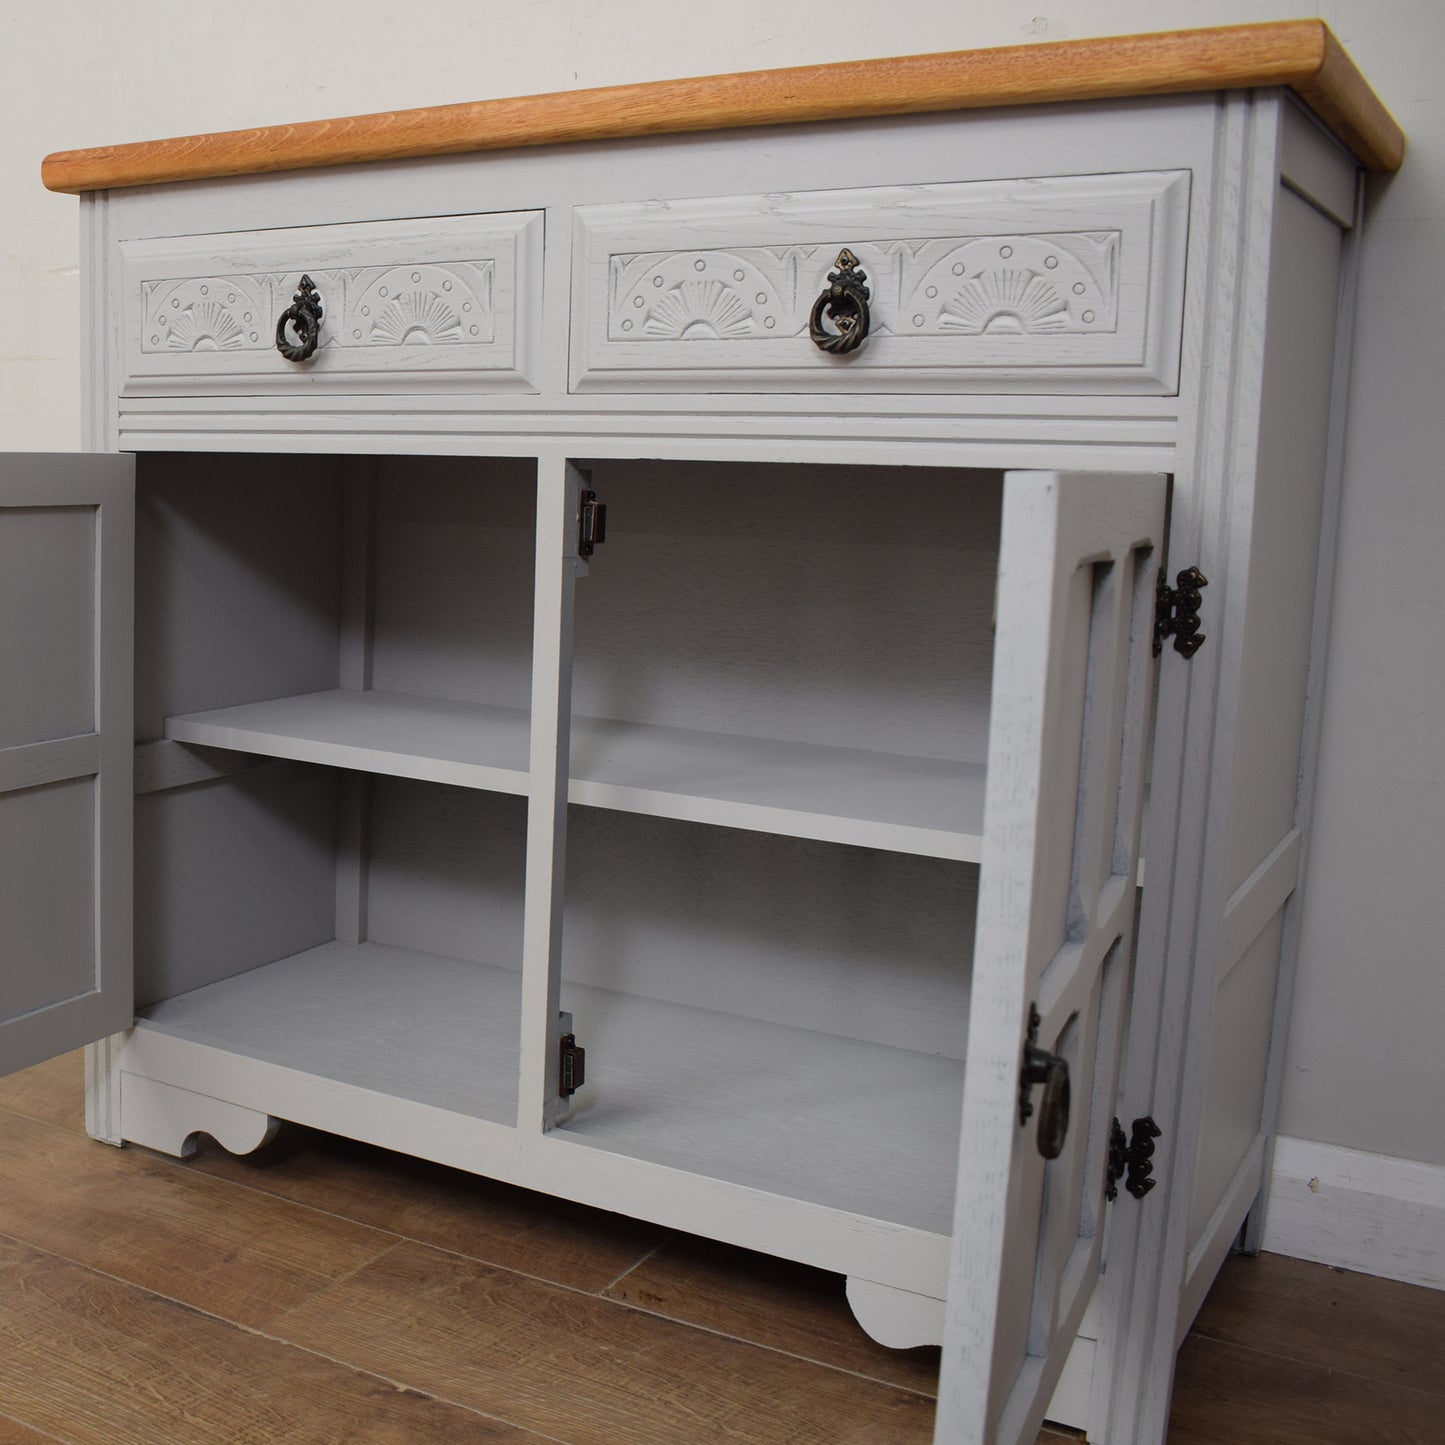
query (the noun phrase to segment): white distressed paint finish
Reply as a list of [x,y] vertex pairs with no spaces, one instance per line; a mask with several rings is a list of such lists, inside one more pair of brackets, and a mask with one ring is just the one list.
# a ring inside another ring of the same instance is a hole
[[[1033,1439],[1066,1360],[1100,1270],[1105,1156],[1122,1038],[1152,680],[1152,580],[1163,530],[1164,478],[1011,473],[1006,480],[986,816],[943,1377],[940,1383],[938,1438],[963,1445],[1008,1445]],[[1039,1044],[1067,1059],[1076,1096],[1067,1146],[1045,1167],[1019,1117],[1019,1076],[1026,1028],[1036,1005]]]
[[[938,391],[1172,392],[1176,386],[1188,175],[1178,172],[780,194],[581,207],[576,211],[573,387],[580,391],[896,391],[921,396]],[[868,341],[854,356],[831,356],[810,342],[808,317],[844,246],[855,254],[867,277],[871,323]]]
[[[536,351],[542,238],[540,214],[453,216],[342,226],[285,228],[248,233],[126,241],[119,246],[124,301],[120,319],[121,395],[244,395],[276,391],[319,398],[338,393],[423,386],[431,391],[532,390],[529,368]],[[313,280],[324,310],[316,352],[306,362],[290,362],[276,350],[278,320],[291,305],[303,273]]]
[[1272,1179],[1261,1244],[1265,1250],[1437,1289],[1445,1289],[1445,1168],[1282,1136],[1274,1141]]

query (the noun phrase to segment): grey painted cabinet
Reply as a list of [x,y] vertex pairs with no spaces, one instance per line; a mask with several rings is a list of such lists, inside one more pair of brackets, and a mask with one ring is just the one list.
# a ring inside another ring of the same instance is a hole
[[[1028,1442],[1045,1413],[1115,1442],[1161,1438],[1173,1348],[1266,1177],[1270,1044],[1307,809],[1309,710],[1329,581],[1332,376],[1354,209],[1354,163],[1284,95],[1263,91],[548,148],[92,193],[82,198],[90,303],[89,440],[99,456],[6,462],[0,495],[0,664],[25,683],[0,712],[0,1048],[9,1067],[91,1040],[89,1126],[98,1138],[184,1152],[200,1132],[249,1150],[289,1119],[843,1272],[859,1322],[886,1344],[945,1343],[939,1440]],[[1193,563],[1208,577],[1201,652],[1154,658],[1155,582]],[[809,340],[842,249],[867,273],[872,330],[852,358]],[[1152,1114],[1163,1128],[1155,1194],[1107,1202],[1110,1125]],[[304,273],[325,309],[313,358],[285,361],[273,342]],[[594,499],[607,505],[605,541],[579,548]],[[1067,1132],[1056,1111],[1060,1060],[1074,1087]]]

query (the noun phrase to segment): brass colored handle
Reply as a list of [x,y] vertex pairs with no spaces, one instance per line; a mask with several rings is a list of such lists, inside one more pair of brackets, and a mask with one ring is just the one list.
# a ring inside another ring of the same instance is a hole
[[[809,320],[809,336],[820,349],[836,355],[845,355],[856,351],[867,337],[870,327],[869,292],[866,273],[859,269],[857,257],[845,247],[838,255],[835,271],[829,273],[827,286],[814,303]],[[824,326],[825,317],[832,325],[832,331]]]
[[[275,340],[276,349],[288,361],[299,363],[308,360],[316,350],[323,313],[321,297],[309,275],[303,275],[290,307],[282,313],[277,322]],[[288,322],[297,339],[293,344],[287,333]]]

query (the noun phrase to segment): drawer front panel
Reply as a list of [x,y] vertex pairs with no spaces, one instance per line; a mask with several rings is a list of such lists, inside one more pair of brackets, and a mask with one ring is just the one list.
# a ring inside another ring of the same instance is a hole
[[[575,391],[1050,392],[1173,394],[1177,389],[1189,187],[1187,171],[852,190],[583,207],[576,212],[572,384]],[[809,314],[845,246],[857,257],[871,292],[869,337],[856,352],[838,357],[819,348],[809,337]]]
[[[539,212],[296,228],[122,242],[123,301],[121,345],[122,395],[331,394],[409,391],[529,391],[539,323],[543,223]],[[313,279],[324,309],[319,344],[310,360],[290,363],[275,348],[277,319],[290,305],[303,272]]]

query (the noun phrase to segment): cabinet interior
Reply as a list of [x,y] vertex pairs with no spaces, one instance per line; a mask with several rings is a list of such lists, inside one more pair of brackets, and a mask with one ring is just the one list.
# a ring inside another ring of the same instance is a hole
[[[560,1140],[945,1234],[955,1172],[987,735],[1001,479],[994,471],[607,460],[581,464],[608,511],[607,540],[575,586],[571,753],[560,999],[588,1053],[588,1080],[556,1130]],[[536,490],[551,483],[530,459],[142,455],[137,477],[137,746],[177,749],[217,775],[144,790],[136,799],[136,994],[141,1026],[504,1125],[518,1122]]]

